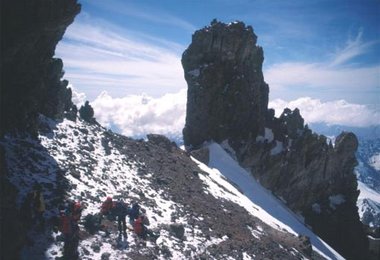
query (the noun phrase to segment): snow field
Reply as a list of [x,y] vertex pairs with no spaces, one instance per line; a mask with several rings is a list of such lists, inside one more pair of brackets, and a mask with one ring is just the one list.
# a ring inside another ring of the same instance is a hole
[[282,231],[286,231],[298,235],[305,235],[309,237],[312,243],[313,249],[328,259],[344,259],[339,254],[311,231],[301,222],[293,212],[286,208],[286,206],[265,189],[255,180],[253,176],[240,166],[219,144],[213,143],[207,145],[210,152],[210,159],[209,166],[205,165],[193,158],[202,170],[208,173],[208,176],[200,175],[200,177],[209,188],[208,191],[217,198],[222,198],[230,200],[242,206],[251,214],[257,217],[272,227]]

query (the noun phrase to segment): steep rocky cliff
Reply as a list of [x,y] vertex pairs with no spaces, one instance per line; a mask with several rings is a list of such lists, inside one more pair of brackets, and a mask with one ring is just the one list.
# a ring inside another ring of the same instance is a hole
[[[221,141],[228,138],[236,140],[242,140],[252,136],[256,136],[264,122],[268,103],[268,86],[264,81],[262,72],[263,54],[262,48],[256,45],[256,37],[251,26],[245,27],[244,23],[233,23],[228,26],[214,20],[212,25],[194,33],[191,44],[183,54],[182,61],[185,72],[185,78],[188,84],[186,123],[183,131],[185,144],[197,147],[207,140]],[[250,100],[250,102],[241,102],[241,100]]]
[[353,133],[342,133],[336,140],[335,145],[327,143],[326,137],[312,133],[305,124],[299,110],[285,109],[280,118],[275,118],[273,109],[267,109],[268,95],[268,86],[264,81],[262,72],[263,50],[255,44],[257,38],[251,27],[239,21],[229,24],[213,21],[210,25],[194,33],[192,42],[183,55],[182,62],[188,86],[188,92],[186,126],[183,131],[185,144],[191,148],[198,148],[204,141],[213,140],[219,142],[228,139],[230,145],[234,148],[238,160],[242,166],[251,169],[252,173],[262,184],[287,203],[290,208],[304,216],[306,223],[310,224],[315,232],[325,239],[346,257],[357,259],[366,256],[368,243],[358,216],[356,201],[358,196],[357,183],[353,170],[357,163],[354,155],[359,143]]
[[69,111],[73,105],[71,101],[71,90],[67,88],[68,82],[61,79],[64,73],[62,60],[58,58],[53,58],[56,45],[63,35],[67,26],[73,22],[74,18],[80,11],[80,6],[76,0],[19,0],[15,1],[7,0],[1,2],[1,105],[1,128],[0,135],[7,131],[17,129],[27,129],[31,131],[35,130],[38,112],[54,118],[62,117],[65,111]]

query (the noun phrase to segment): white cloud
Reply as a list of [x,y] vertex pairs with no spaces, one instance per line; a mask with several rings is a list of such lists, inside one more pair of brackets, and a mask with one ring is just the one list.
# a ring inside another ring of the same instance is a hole
[[330,64],[330,66],[335,66],[342,65],[349,61],[350,60],[356,57],[366,53],[372,45],[373,45],[378,42],[377,41],[373,41],[365,43],[362,39],[363,34],[363,30],[361,29],[360,29],[355,39],[349,39],[346,44],[346,46],[342,49],[338,50],[335,54],[333,59]]
[[309,97],[304,97],[288,102],[281,99],[276,99],[268,103],[270,108],[275,108],[277,118],[283,111],[283,109],[287,107],[293,110],[293,109],[298,108],[306,123],[316,123],[323,122],[330,125],[338,124],[347,126],[364,127],[372,125],[378,125],[380,121],[380,111],[371,110],[366,105],[355,104],[349,103],[343,100],[339,100],[327,102],[322,102],[318,99],[313,99]]
[[72,102],[79,108],[84,104],[86,100],[86,97],[85,93],[79,92],[78,92],[77,88],[76,90],[72,84],[69,84],[68,87],[69,88],[72,90]]
[[370,52],[370,46],[378,43],[378,41],[367,42],[363,42],[362,37],[362,31],[360,31],[354,40],[351,39],[346,42],[345,47],[338,51],[332,56],[331,60],[327,60],[323,62],[310,63],[304,62],[287,62],[274,64],[268,67],[264,72],[265,78],[270,87],[273,92],[280,91],[288,92],[290,96],[297,96],[297,91],[301,90],[304,92],[320,90],[318,91],[324,91],[327,98],[330,93],[338,91],[344,91],[344,94],[350,93],[353,97],[355,92],[379,93],[380,81],[380,65],[369,65],[357,67],[357,64],[348,63],[354,58]]
[[65,40],[59,43],[57,50],[57,55],[63,58],[67,72],[65,77],[79,89],[85,91],[90,100],[96,97],[105,89],[113,96],[122,96],[127,94],[138,94],[145,92],[154,96],[162,96],[162,88],[167,92],[176,92],[185,87],[186,85],[180,60],[180,54],[185,47],[167,41],[150,37],[149,40],[142,40],[143,36],[136,38],[133,33],[127,34],[121,29],[114,26],[110,28],[107,23],[102,21],[91,24],[80,20],[69,27],[65,35]]
[[147,134],[151,133],[162,134],[173,137],[177,137],[181,136],[185,121],[186,107],[186,89],[184,89],[174,94],[167,94],[158,98],[153,98],[147,95],[131,95],[121,98],[113,98],[105,91],[95,99],[91,104],[94,109],[96,118],[98,122],[107,127],[111,128],[116,126],[122,134],[133,137],[143,137]]

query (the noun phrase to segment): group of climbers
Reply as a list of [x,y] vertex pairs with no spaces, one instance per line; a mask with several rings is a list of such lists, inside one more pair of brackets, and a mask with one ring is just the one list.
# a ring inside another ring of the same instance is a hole
[[[117,220],[118,224],[119,240],[123,236],[127,239],[127,228],[126,217],[129,217],[130,230],[134,232],[139,237],[145,240],[149,237],[155,240],[158,236],[148,229],[149,221],[147,217],[141,213],[139,204],[136,202],[129,207],[127,203],[120,199],[114,201],[111,197],[107,197],[100,207],[100,212],[99,225],[104,217],[111,221]],[[70,200],[58,208],[59,214],[54,221],[55,231],[59,230],[62,234],[64,245],[63,255],[65,259],[78,259],[79,229],[79,222],[81,218],[83,208],[79,201],[75,202]],[[26,215],[26,219],[29,224],[39,224],[43,229],[45,224],[44,218],[45,204],[41,186],[37,184],[33,186],[33,191],[29,193],[23,203],[24,211]]]
[[152,238],[158,238],[155,234],[146,227],[150,224],[148,219],[145,215],[140,213],[140,207],[137,202],[133,203],[131,207],[128,207],[127,203],[126,203],[120,199],[114,202],[111,197],[107,197],[105,201],[102,203],[100,212],[102,216],[104,216],[111,220],[116,218],[118,222],[118,226],[119,238],[123,237],[121,236],[128,237],[126,232],[127,228],[126,221],[126,216],[129,216],[129,223],[136,235],[144,239],[146,239],[148,236]]

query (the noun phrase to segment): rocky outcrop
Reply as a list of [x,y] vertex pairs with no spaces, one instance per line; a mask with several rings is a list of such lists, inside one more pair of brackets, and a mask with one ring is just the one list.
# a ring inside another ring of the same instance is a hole
[[13,129],[27,129],[34,132],[36,128],[36,120],[39,113],[56,118],[62,117],[65,111],[69,111],[73,105],[71,101],[71,90],[67,88],[68,82],[61,79],[64,73],[62,69],[63,64],[61,59],[53,58],[56,45],[63,35],[67,26],[73,22],[74,18],[80,11],[80,6],[76,0],[21,0],[17,1],[1,1],[1,108],[1,135]]
[[241,22],[226,24],[214,21],[212,24],[194,33],[192,43],[183,55],[182,61],[188,86],[188,95],[186,125],[183,131],[185,144],[192,148],[197,147],[207,140],[222,141],[228,138],[230,146],[234,148],[238,160],[245,168],[249,168],[260,183],[286,202],[292,210],[303,215],[306,223],[312,226],[314,231],[346,257],[357,259],[368,255],[368,243],[358,216],[356,201],[358,196],[357,183],[353,170],[357,163],[355,153],[359,143],[353,133],[342,133],[336,140],[334,147],[325,136],[314,134],[305,124],[299,110],[286,109],[278,119],[274,115],[274,109],[267,109],[268,95],[268,86],[264,83],[261,67],[263,60],[263,50],[256,45],[256,36],[250,26],[246,26]]
[[94,115],[94,111],[92,107],[89,103],[89,101],[86,101],[85,104],[80,107],[79,112],[80,117],[84,120],[88,122],[94,122],[95,120]]
[[[265,120],[268,100],[268,86],[264,81],[262,72],[263,54],[262,48],[256,45],[256,37],[251,26],[246,26],[241,22],[237,22],[227,25],[220,22],[214,21],[212,25],[195,32],[192,37],[192,42],[183,54],[182,59],[185,79],[188,83],[186,124],[183,131],[185,145],[191,145],[197,147],[205,141],[210,140],[222,141],[227,138],[238,140],[242,140],[252,136],[256,136]],[[241,102],[248,99],[250,102]]]

